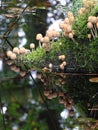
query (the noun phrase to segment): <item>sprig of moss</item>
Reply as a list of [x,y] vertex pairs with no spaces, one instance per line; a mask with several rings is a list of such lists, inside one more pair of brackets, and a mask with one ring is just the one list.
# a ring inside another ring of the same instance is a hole
[[87,28],[87,24],[88,16],[87,14],[82,14],[84,15],[79,15],[78,18],[77,16],[73,25],[73,29],[75,30],[75,34],[77,38],[79,38],[83,39],[87,38],[87,35],[89,31]]

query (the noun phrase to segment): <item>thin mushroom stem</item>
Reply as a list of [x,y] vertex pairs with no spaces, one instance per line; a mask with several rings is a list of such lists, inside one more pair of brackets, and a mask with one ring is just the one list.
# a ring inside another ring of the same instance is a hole
[[91,31],[91,33],[94,39],[95,39],[95,37],[94,33],[92,29],[90,29]]
[[93,25],[94,29],[93,27],[95,34],[96,38],[98,36],[97,31],[97,29],[96,24]]
[[39,45],[40,49],[42,46],[41,45],[41,41],[39,41]]

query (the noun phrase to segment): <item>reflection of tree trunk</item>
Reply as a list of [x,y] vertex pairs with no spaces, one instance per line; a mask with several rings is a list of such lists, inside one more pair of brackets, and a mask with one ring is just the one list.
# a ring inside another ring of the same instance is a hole
[[42,119],[46,119],[47,125],[48,123],[49,130],[61,130],[61,129],[59,125],[58,120],[56,116],[55,110],[51,110],[47,111],[46,110],[42,112],[41,112],[39,116],[39,121],[44,120]]

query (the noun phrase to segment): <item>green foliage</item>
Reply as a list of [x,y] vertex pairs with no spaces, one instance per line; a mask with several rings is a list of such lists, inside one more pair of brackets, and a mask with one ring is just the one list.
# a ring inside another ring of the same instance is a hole
[[82,14],[84,15],[78,15],[78,18],[77,16],[73,25],[73,29],[75,30],[75,34],[78,40],[79,39],[81,39],[79,38],[83,39],[87,38],[87,35],[89,30],[87,28],[87,23],[88,17],[87,16],[89,15],[86,14]]

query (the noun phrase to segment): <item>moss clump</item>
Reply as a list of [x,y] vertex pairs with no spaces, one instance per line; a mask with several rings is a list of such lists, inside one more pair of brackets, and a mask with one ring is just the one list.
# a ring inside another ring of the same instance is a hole
[[95,39],[95,40],[90,43],[89,48],[90,56],[89,54],[90,65],[89,63],[89,68],[94,71],[94,70],[98,69],[98,38]]
[[87,28],[87,23],[88,17],[87,16],[89,15],[85,14],[82,14],[84,15],[79,15],[75,20],[74,25],[73,23],[73,28],[75,31],[75,36],[78,38],[84,39],[87,38],[87,35],[89,31]]
[[18,57],[18,60],[22,62],[17,62],[19,63],[18,66],[22,66],[21,67],[23,70],[28,69],[34,68],[35,69],[40,69],[42,65],[43,66],[44,65],[46,57],[46,52],[44,48],[37,48],[37,49],[27,54],[22,55]]
[[33,51],[27,55],[27,59],[29,59],[32,63],[35,62],[39,61],[39,63],[46,61],[45,60],[45,58],[46,52],[44,48],[37,48],[37,49]]
[[[28,53],[20,54],[20,57],[19,55],[18,60],[23,61],[17,65],[22,67],[20,68],[25,68],[25,64],[29,69],[33,68],[42,70],[41,69],[43,68],[48,69],[48,70],[52,68],[53,70],[56,66],[56,68],[63,71],[68,69],[70,71],[69,67],[70,68],[71,68],[75,71],[88,71],[92,72],[92,71],[96,70],[96,69],[98,65],[98,52],[97,54],[98,47],[97,43],[98,43],[98,5],[96,4],[94,4],[91,6],[90,7],[84,3],[83,8],[80,8],[80,9],[77,16],[74,16],[72,12],[69,11],[67,15],[69,16],[63,20],[59,25],[61,29],[61,33],[60,33],[55,30],[49,30],[46,32],[46,36],[42,37],[42,39],[39,39],[40,47],[36,48],[36,50],[32,51],[28,50],[31,51],[27,54]],[[63,60],[59,58],[62,54],[64,57],[64,59]],[[49,65],[51,62],[51,67],[49,67]],[[48,38],[48,41],[44,39]],[[90,2],[88,1],[87,1],[88,3]],[[57,39],[56,41],[54,40]],[[66,65],[67,62],[67,67]]]

